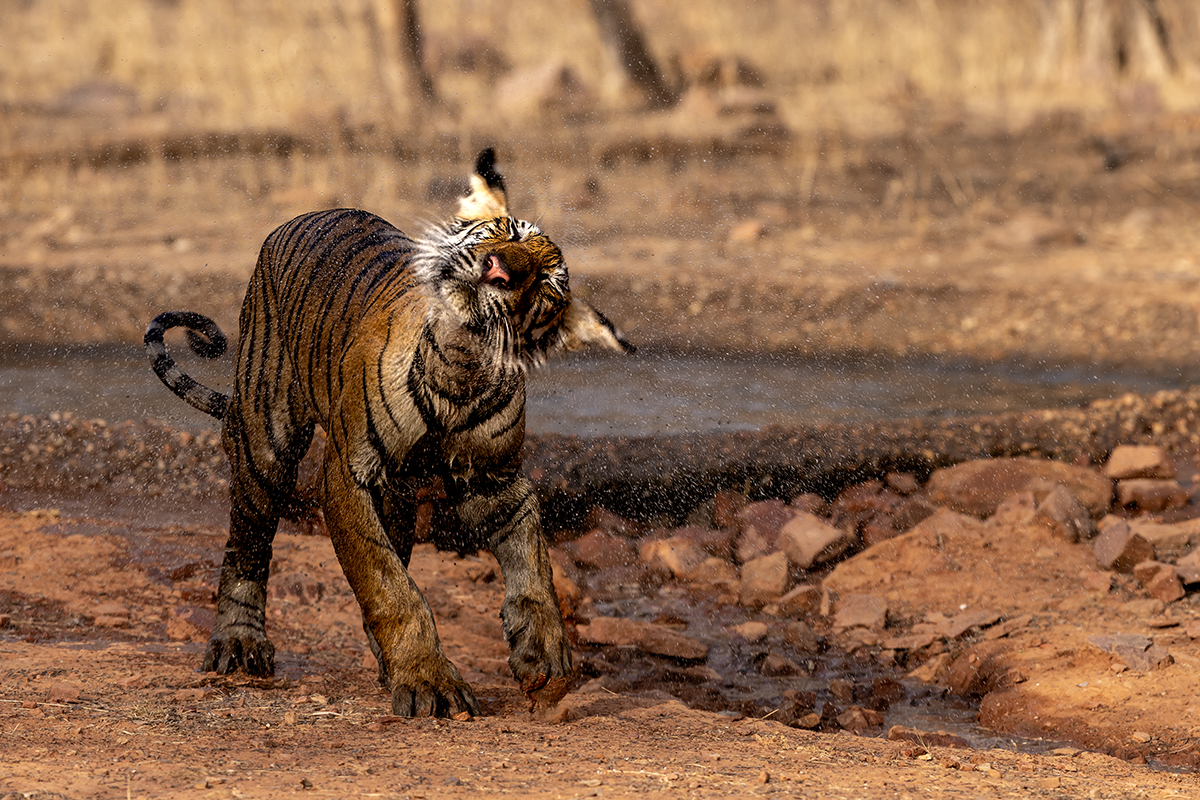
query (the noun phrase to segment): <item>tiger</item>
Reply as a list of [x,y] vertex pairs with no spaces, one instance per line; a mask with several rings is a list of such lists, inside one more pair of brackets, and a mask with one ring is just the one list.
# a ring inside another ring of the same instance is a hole
[[275,650],[265,630],[266,597],[273,538],[296,484],[297,469],[318,424],[326,433],[321,507],[337,557],[362,611],[364,629],[395,715],[464,717],[482,713],[473,692],[443,651],[431,609],[407,571],[414,542],[416,493],[440,479],[471,546],[488,548],[499,562],[505,586],[501,615],[511,671],[532,704],[554,704],[568,691],[573,657],[554,586],[535,488],[521,473],[527,371],[555,352],[593,345],[628,354],[635,350],[604,315],[571,293],[563,252],[536,224],[509,216],[506,189],[491,147],[480,154],[454,217],[413,238],[374,214],[356,209],[316,210],[274,229],[262,246],[240,314],[235,375],[229,396],[207,387],[182,372],[166,350],[164,333],[182,327],[193,352],[214,359],[226,350],[226,339],[214,321],[194,312],[164,312],[151,321],[143,340],[154,372],[180,399],[222,421],[222,444],[230,465],[230,526],[219,578],[216,619],[201,669],[225,674],[241,668],[253,676],[273,675]]

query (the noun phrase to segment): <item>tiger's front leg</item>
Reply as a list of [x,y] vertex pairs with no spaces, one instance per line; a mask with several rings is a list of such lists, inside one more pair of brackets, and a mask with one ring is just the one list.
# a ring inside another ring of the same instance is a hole
[[481,710],[470,688],[442,650],[431,609],[406,570],[404,562],[384,528],[370,491],[355,481],[338,455],[338,447],[327,448],[324,473],[326,485],[325,515],[330,534],[339,561],[362,610],[364,625],[373,641],[372,649],[381,660],[381,676],[386,675],[391,693],[393,713],[403,716],[452,716],[464,711],[478,716]]
[[566,694],[572,670],[572,655],[557,596],[553,586],[552,569],[541,527],[538,501],[530,482],[514,475],[498,482],[488,481],[491,491],[475,495],[466,484],[454,481],[458,513],[464,525],[487,537],[488,546],[500,564],[505,585],[505,596],[501,610],[504,632],[510,647],[509,666],[522,689],[535,704],[552,705]]

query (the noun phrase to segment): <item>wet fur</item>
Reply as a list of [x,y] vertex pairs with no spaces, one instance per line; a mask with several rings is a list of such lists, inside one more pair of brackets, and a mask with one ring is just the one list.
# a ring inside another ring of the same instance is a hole
[[413,543],[416,491],[440,477],[473,546],[488,546],[500,563],[506,587],[501,616],[514,675],[531,697],[552,702],[564,693],[572,667],[570,648],[554,591],[536,495],[519,470],[523,437],[526,369],[555,351],[592,343],[622,351],[631,350],[602,315],[572,297],[561,251],[535,226],[508,216],[503,182],[486,150],[477,162],[472,188],[454,219],[415,241],[372,213],[349,209],[309,213],[281,226],[265,241],[243,306],[234,390],[229,398],[196,383],[175,366],[162,341],[169,327],[187,327],[193,348],[219,354],[217,327],[202,316],[178,311],[158,316],[146,332],[146,346],[157,375],[185,401],[224,420],[223,441],[231,466],[231,520],[218,593],[216,625],[204,656],[203,669],[225,673],[242,666],[253,675],[272,674],[275,651],[265,632],[266,591],[273,535],[295,487],[297,466],[319,424],[328,435],[323,471],[325,519],[339,560],[362,609],[365,629],[397,715],[479,714],[471,689],[442,651],[431,610],[406,570]]

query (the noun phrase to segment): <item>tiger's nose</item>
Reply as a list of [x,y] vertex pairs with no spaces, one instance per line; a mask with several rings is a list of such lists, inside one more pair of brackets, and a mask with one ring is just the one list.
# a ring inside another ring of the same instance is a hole
[[482,277],[481,282],[502,288],[508,288],[511,277],[509,273],[505,269],[498,255],[492,254],[487,255],[485,269]]

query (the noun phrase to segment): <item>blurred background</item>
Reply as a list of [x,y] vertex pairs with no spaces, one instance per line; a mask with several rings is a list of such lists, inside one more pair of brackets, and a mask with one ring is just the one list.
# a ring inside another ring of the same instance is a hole
[[[776,358],[763,368],[768,377],[797,359],[855,365],[868,377],[900,359],[917,385],[961,385],[962,370],[1027,370],[997,405],[1008,408],[1033,383],[1114,378],[1101,389],[1186,384],[1200,358],[1200,284],[1195,227],[1200,171],[1200,7],[1189,0],[759,0],[745,3],[636,0],[449,0],[9,0],[0,16],[0,343],[23,353],[69,345],[136,345],[149,318],[169,306],[206,311],[231,332],[258,246],[269,231],[299,212],[339,205],[364,206],[412,232],[450,212],[477,149],[496,145],[516,215],[538,221],[566,249],[575,282],[648,352]],[[885,413],[992,408],[975,402],[908,403]],[[917,361],[944,377],[926,380]]]

